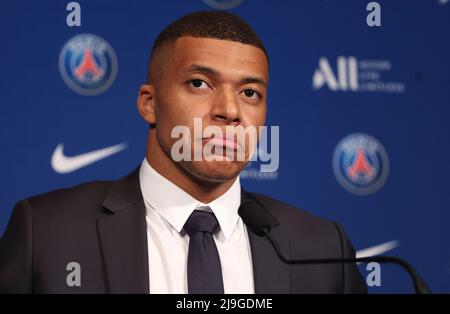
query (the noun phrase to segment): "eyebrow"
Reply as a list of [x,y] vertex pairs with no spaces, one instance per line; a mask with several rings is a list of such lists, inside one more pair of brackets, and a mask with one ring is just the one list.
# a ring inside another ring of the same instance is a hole
[[[220,76],[220,73],[216,70],[210,67],[205,66],[196,64],[192,64],[188,69],[188,72],[198,72],[211,75],[212,76],[216,76],[216,77]],[[266,88],[267,84],[264,79],[257,77],[246,77],[240,80],[241,85],[242,84],[249,84],[253,83],[262,85]]]

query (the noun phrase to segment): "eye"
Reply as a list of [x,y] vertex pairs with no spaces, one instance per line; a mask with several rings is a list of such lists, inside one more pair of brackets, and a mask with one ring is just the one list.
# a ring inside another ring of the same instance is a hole
[[254,90],[250,89],[246,89],[245,91],[244,89],[244,95],[249,98],[254,98],[256,96],[258,99],[260,96],[260,94]]
[[206,83],[203,80],[199,79],[194,79],[190,81],[190,83],[193,87],[197,88],[204,89],[208,87]]

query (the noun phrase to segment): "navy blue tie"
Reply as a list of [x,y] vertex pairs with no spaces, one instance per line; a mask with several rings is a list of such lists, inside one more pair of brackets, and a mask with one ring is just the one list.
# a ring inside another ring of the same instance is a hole
[[187,268],[188,286],[188,290],[189,294],[223,294],[224,292],[220,258],[212,235],[218,230],[219,225],[215,215],[211,212],[200,210],[194,210],[183,227],[190,237]]

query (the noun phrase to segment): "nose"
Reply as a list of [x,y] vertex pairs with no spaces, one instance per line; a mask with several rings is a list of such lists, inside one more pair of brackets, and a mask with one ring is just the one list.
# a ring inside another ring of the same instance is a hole
[[234,92],[231,88],[228,89],[224,88],[216,97],[211,113],[213,120],[228,125],[239,125],[241,121],[241,117],[240,106],[237,97]]

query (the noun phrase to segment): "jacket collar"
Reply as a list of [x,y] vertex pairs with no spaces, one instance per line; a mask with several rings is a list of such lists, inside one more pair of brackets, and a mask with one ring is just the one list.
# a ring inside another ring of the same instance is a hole
[[102,218],[98,219],[97,224],[99,235],[107,282],[108,293],[149,293],[149,283],[148,250],[145,213],[145,206],[140,189],[139,182],[139,168],[137,168],[125,177],[113,182],[109,191],[102,205],[110,213]]

